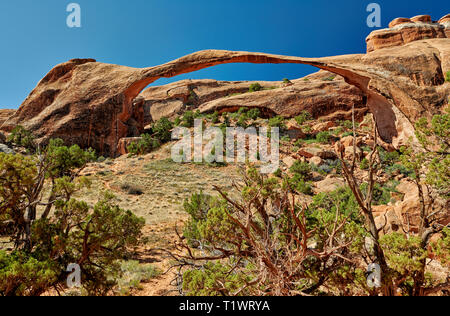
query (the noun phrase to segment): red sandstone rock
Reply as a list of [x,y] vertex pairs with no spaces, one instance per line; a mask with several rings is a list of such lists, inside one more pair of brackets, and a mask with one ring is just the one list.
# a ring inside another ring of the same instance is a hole
[[410,23],[412,22],[411,19],[407,18],[397,18],[395,19],[389,23],[389,28],[392,28],[398,25],[404,24],[406,23]]
[[4,109],[0,109],[0,126],[15,113],[16,110]]
[[[333,81],[313,78],[309,81],[297,82],[292,86],[229,97],[224,97],[201,104],[199,108],[204,112],[216,110],[230,110],[243,106],[258,107],[266,111],[290,117],[304,109],[309,110],[316,115],[333,115],[335,110],[346,112],[349,107],[348,100],[363,107],[365,102],[375,117],[381,138],[396,147],[407,143],[410,137],[414,137],[413,123],[420,117],[428,117],[439,112],[448,101],[450,86],[445,83],[443,73],[450,69],[450,41],[446,37],[415,41],[400,47],[393,47],[363,55],[348,55],[315,59],[256,53],[211,50],[198,52],[160,66],[141,69],[99,63],[90,59],[69,61],[54,68],[38,85],[23,103],[17,112],[0,127],[7,132],[19,123],[34,131],[40,143],[46,143],[50,138],[59,137],[69,143],[76,143],[83,147],[93,147],[101,155],[116,155],[120,138],[135,136],[144,129],[147,115],[144,111],[146,98],[135,100],[144,88],[161,77],[170,77],[216,65],[230,63],[284,63],[307,64],[338,75]],[[315,76],[324,76],[323,71]],[[176,91],[173,95],[184,95]],[[161,105],[161,111],[166,109]]]

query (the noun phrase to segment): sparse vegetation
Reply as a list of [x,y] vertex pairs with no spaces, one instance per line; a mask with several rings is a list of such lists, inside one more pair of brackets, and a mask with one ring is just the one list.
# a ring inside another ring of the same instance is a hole
[[313,118],[311,114],[307,111],[303,111],[301,114],[295,117],[295,121],[301,126],[308,121],[312,120]]
[[254,83],[250,85],[249,92],[253,92],[262,91],[263,89],[263,87],[258,83]]

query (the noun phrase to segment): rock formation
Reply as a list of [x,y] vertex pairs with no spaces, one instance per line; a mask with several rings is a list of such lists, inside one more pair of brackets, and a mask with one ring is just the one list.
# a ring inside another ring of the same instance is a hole
[[375,50],[389,47],[400,46],[414,41],[437,38],[450,38],[450,13],[436,22],[432,21],[431,16],[427,15],[421,15],[410,18],[398,18],[393,20],[389,25],[389,29],[383,29],[372,32],[366,39],[367,45],[367,52],[371,52]]
[[[46,75],[23,103],[17,112],[1,126],[2,130],[9,131],[19,123],[34,132],[40,142],[45,143],[51,138],[60,137],[68,143],[76,143],[84,147],[93,147],[102,155],[116,155],[120,138],[133,136],[144,129],[148,116],[144,111],[146,104],[153,102],[148,94],[157,89],[149,90],[139,97],[143,89],[160,78],[174,76],[221,64],[234,63],[283,63],[308,64],[343,77],[345,82],[338,79],[333,83],[314,80],[310,82],[296,82],[291,86],[210,101],[202,104],[200,108],[204,111],[240,106],[257,106],[287,116],[295,115],[300,108],[315,109],[316,113],[327,113],[326,104],[328,100],[338,107],[350,100],[358,104],[361,96],[376,119],[380,135],[384,141],[398,146],[414,136],[413,123],[419,118],[437,113],[447,104],[450,93],[450,84],[445,82],[444,73],[450,69],[450,38],[434,38],[417,40],[401,46],[378,49],[367,54],[349,55],[321,58],[305,58],[257,53],[210,50],[194,53],[163,65],[140,69],[101,63],[91,59],[76,59],[57,66]],[[336,95],[335,99],[325,95],[330,93]],[[177,110],[175,105],[173,110],[168,110],[168,114]],[[312,89],[326,89],[313,92]],[[336,102],[340,97],[343,102]],[[151,110],[154,105],[147,105]]]
[[7,120],[15,113],[15,110],[5,109],[0,109],[0,126]]
[[325,71],[296,80],[292,80],[292,84],[287,85],[282,82],[271,82],[257,81],[265,90],[249,93],[250,85],[257,82],[237,81],[233,82],[210,80],[185,80],[162,86],[148,88],[139,95],[144,99],[145,124],[163,117],[170,117],[180,114],[189,109],[198,109],[202,112],[225,111],[232,111],[242,107],[258,108],[268,115],[281,115],[287,117],[293,117],[306,110],[310,112],[315,118],[329,116],[329,120],[338,119],[350,119],[352,106],[356,108],[359,114],[366,114],[365,99],[363,93],[357,88],[346,83],[341,76],[337,77]]

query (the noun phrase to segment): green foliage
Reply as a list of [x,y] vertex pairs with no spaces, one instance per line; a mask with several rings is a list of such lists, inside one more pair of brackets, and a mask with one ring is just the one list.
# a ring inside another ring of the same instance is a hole
[[363,170],[368,170],[370,166],[369,164],[369,160],[366,158],[365,158],[361,161],[360,165],[360,169]]
[[331,76],[323,79],[323,81],[335,81],[333,80],[337,77],[334,75]]
[[420,261],[426,258],[427,252],[421,246],[421,241],[419,237],[411,236],[408,238],[403,234],[395,232],[384,236],[380,240],[380,244],[383,249],[390,268],[402,275],[411,276],[416,272],[420,271],[422,267]]
[[[203,264],[196,260],[197,265],[183,274],[183,293],[190,296],[269,295],[281,287],[285,294],[303,292],[315,295],[320,294],[320,284],[339,293],[366,293],[366,279],[363,271],[353,264],[336,257],[332,259],[313,255],[313,253],[326,253],[329,246],[329,239],[337,237],[339,243],[346,247],[338,252],[346,256],[356,256],[363,251],[364,244],[367,233],[363,227],[363,221],[358,211],[358,205],[350,189],[340,189],[330,193],[318,195],[305,211],[297,205],[292,208],[286,204],[285,188],[278,179],[260,175],[256,169],[249,168],[245,175],[245,181],[239,197],[215,198],[202,194],[194,195],[185,202],[185,209],[190,215],[190,220],[186,226],[184,234],[191,246],[193,254],[214,258],[223,255],[222,261],[208,260]],[[302,251],[294,245],[303,242],[304,238],[312,254],[302,257]],[[308,167],[298,164],[294,169],[297,175],[309,176]],[[303,236],[297,225],[306,222],[305,230],[310,232],[307,237]],[[297,261],[293,267],[289,263],[292,259],[290,255],[294,255]],[[265,219],[266,214],[272,214],[269,218]],[[274,274],[273,269],[278,271]]]
[[307,111],[303,111],[301,114],[295,117],[295,120],[300,126],[304,124],[305,122],[310,121],[313,119],[312,115]]
[[338,124],[342,127],[348,130],[352,130],[353,129],[353,125],[352,121],[348,120],[344,120],[346,121],[338,121]]
[[312,184],[310,181],[312,178],[312,167],[306,162],[296,161],[289,170],[293,174],[292,177],[287,180],[290,187],[300,193],[308,195],[313,195]]
[[402,148],[402,154],[401,159],[404,166],[411,171],[412,177],[419,179],[432,187],[440,195],[445,198],[450,198],[450,158],[448,154],[450,150],[450,107],[447,107],[442,115],[435,115],[430,122],[425,118],[420,119],[416,124],[416,136],[420,143],[424,147],[425,151],[412,150],[412,146]]
[[255,120],[259,118],[261,114],[260,110],[256,108],[252,108],[254,109],[250,109],[247,113],[248,114],[246,114],[249,119]]
[[181,120],[181,126],[184,127],[189,128],[194,127],[195,115],[193,111],[186,111],[183,116]]
[[270,119],[269,120],[268,125],[271,127],[278,127],[282,129],[285,129],[286,127],[285,122],[284,124],[285,120],[282,116],[276,116]]
[[[220,262],[215,263],[209,262],[200,270],[191,270],[184,273],[183,278],[183,289],[187,294],[189,296],[222,296],[226,293],[232,293],[236,292],[247,283],[251,281],[251,276],[248,275],[242,272],[233,272],[230,266],[219,263]],[[243,291],[239,295],[247,295],[251,292]]]
[[[51,287],[66,281],[66,267],[71,263],[78,263],[82,268],[83,286],[87,293],[94,295],[105,295],[115,284],[115,279],[110,276],[121,276],[117,261],[129,256],[133,248],[141,243],[141,230],[144,225],[144,220],[127,211],[120,209],[114,202],[113,196],[107,194],[91,210],[85,202],[73,199],[72,196],[83,187],[89,186],[90,180],[78,176],[79,171],[85,167],[88,162],[95,160],[94,152],[90,150],[84,151],[75,145],[70,147],[64,146],[62,140],[50,140],[49,145],[37,156],[8,155],[0,154],[0,166],[2,173],[0,180],[0,219],[12,222],[13,231],[8,235],[14,243],[14,250],[10,253],[0,252],[0,295],[40,295]],[[51,190],[46,202],[43,195],[44,184],[48,178]],[[45,210],[38,219],[37,205],[45,205]]]
[[0,296],[33,296],[42,294],[42,289],[48,288],[57,281],[58,277],[57,264],[51,260],[39,260],[21,251],[17,251],[10,254],[0,250]]
[[331,136],[329,132],[327,131],[322,131],[324,132],[320,132],[316,135],[316,139],[319,143],[323,143],[324,144],[329,143]]
[[289,79],[285,78],[283,80],[284,85],[285,84],[292,84],[292,83]]
[[160,271],[153,266],[149,264],[141,264],[137,261],[132,260],[130,261],[123,261],[120,263],[121,277],[117,282],[117,286],[119,294],[123,296],[127,296],[131,295],[133,290],[138,290],[142,289],[141,282],[147,282],[156,277],[160,274]]
[[87,163],[91,162],[96,160],[95,152],[91,149],[86,151],[81,149],[78,145],[73,145],[69,147],[65,146],[63,140],[59,139],[51,139],[46,151],[47,153],[47,161],[51,167],[48,171],[51,178],[57,178],[67,176],[71,176],[73,170],[80,169],[85,167]]
[[7,141],[12,143],[17,146],[23,147],[33,152],[36,149],[35,138],[31,132],[27,130],[22,126],[18,125],[11,132],[11,133],[7,139]]
[[254,83],[250,85],[249,92],[253,92],[262,91],[263,89],[263,87],[258,83]]
[[[373,204],[376,205],[387,205],[391,200],[391,193],[396,191],[397,193],[396,188],[399,183],[396,181],[392,181],[387,184],[383,186],[378,183],[375,183],[374,186],[372,196],[373,194]],[[367,195],[368,186],[366,182],[361,185],[361,190],[365,196],[366,195]]]
[[133,142],[127,147],[127,151],[128,151],[130,155],[143,155],[149,153],[153,151],[161,146],[161,144],[158,139],[155,138],[148,134],[143,134],[138,142]]
[[435,242],[431,244],[432,246],[432,250],[436,257],[438,257],[441,262],[444,266],[450,267],[450,228],[447,227],[443,229],[442,234],[442,238]]
[[446,72],[445,79],[446,82],[450,82],[450,70]]
[[155,138],[159,140],[160,143],[165,143],[171,141],[171,131],[173,127],[173,123],[171,122],[166,118],[162,118],[153,125],[152,130]]

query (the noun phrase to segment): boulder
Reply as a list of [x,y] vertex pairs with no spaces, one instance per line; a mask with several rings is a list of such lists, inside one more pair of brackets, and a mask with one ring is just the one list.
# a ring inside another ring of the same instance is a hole
[[326,121],[328,122],[323,122],[315,124],[312,128],[313,132],[317,133],[321,132],[328,131],[332,128],[336,126],[336,123],[331,121]]
[[317,156],[315,156],[311,158],[310,157],[309,161],[312,165],[313,164],[317,166],[321,166],[323,163],[323,159]]
[[342,179],[330,176],[329,175],[326,179],[314,183],[315,189],[315,193],[327,193],[332,192],[341,187],[345,186],[345,182]]

